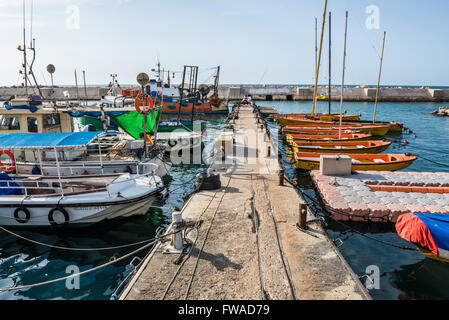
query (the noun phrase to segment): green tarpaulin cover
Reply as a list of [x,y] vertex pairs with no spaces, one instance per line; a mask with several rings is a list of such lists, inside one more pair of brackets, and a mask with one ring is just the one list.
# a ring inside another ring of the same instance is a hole
[[[127,133],[135,139],[139,140],[142,137],[140,136],[143,132],[143,116],[136,111],[133,111],[126,114],[116,117],[112,117],[113,121],[121,128]],[[146,133],[153,134],[157,123],[159,122],[160,114],[161,114],[160,109],[153,109],[146,117]]]

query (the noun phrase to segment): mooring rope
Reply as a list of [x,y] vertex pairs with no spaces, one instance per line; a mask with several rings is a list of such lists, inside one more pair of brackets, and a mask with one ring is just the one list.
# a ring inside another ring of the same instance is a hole
[[[35,244],[47,247],[54,249],[66,250],[71,251],[102,251],[119,249],[138,245],[150,242],[158,239],[159,238],[154,238],[146,240],[144,240],[134,243],[116,246],[107,247],[93,248],[75,248],[65,247],[53,245],[46,243],[41,242],[22,236],[16,233],[1,226],[0,225],[0,230],[2,230],[16,237],[29,242]],[[168,235],[164,235],[164,237],[170,235],[172,234],[166,234]]]
[[26,289],[42,286],[74,278],[82,275],[87,274],[105,267],[116,263],[138,253],[139,252],[149,247],[159,240],[156,240],[143,246],[121,257],[112,260],[106,263],[90,269],[81,272],[56,279],[42,282],[33,284],[20,286],[16,287],[6,288],[0,288],[0,292],[5,292]]
[[[342,222],[337,220],[327,213],[326,209],[317,201],[307,194],[298,189],[298,187],[292,183],[288,177],[285,178],[291,184],[304,196],[308,198],[311,203],[315,205],[315,208],[321,212],[324,216],[341,225],[345,227],[349,230],[371,240],[393,247],[404,250],[413,251],[420,251],[416,248],[410,247],[397,245],[393,243],[388,242],[369,236],[353,228]],[[327,208],[327,210],[337,213],[345,215],[353,215],[344,211],[331,208]],[[359,217],[364,217],[363,215]],[[382,218],[384,217],[379,217]]]

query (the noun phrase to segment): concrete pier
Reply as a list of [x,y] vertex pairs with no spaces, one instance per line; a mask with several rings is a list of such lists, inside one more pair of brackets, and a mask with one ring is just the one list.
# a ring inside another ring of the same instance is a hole
[[[312,223],[307,234],[297,229],[299,206],[302,202],[295,189],[286,183],[280,187],[278,174],[279,168],[275,143],[271,141],[257,122],[256,116],[251,109],[242,107],[235,122],[233,136],[236,149],[243,151],[228,155],[226,163],[216,163],[212,168],[220,175],[221,189],[196,193],[187,202],[182,209],[182,218],[187,222],[196,222],[199,227],[190,231],[185,236],[191,244],[183,255],[165,253],[171,241],[159,243],[142,264],[123,291],[119,299],[136,300],[167,300],[200,299],[212,300],[237,299],[262,300],[325,299],[337,300],[350,299],[369,299],[370,297],[327,236],[320,224]],[[247,142],[252,139],[257,139],[256,145]],[[308,219],[312,221],[313,217],[309,212]],[[166,232],[172,232],[172,225]]]

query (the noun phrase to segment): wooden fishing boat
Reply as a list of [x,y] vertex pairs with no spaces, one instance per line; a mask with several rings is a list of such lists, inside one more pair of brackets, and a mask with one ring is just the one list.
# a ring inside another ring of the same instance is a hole
[[338,134],[334,135],[317,135],[295,134],[287,134],[286,139],[289,144],[291,144],[294,142],[327,142],[325,141],[332,142],[353,141],[364,140],[368,140],[373,136],[365,133],[359,133],[361,134],[355,133],[357,134],[342,134],[340,137]]
[[[379,125],[355,123],[349,122],[345,122],[345,128],[351,127],[356,128],[360,128],[361,132],[366,132],[371,134],[374,136],[385,136],[390,129],[390,124]],[[290,123],[287,125],[293,127],[298,126],[305,127],[303,126],[316,127],[335,127],[337,123],[333,122],[312,120],[308,119],[298,119],[286,118]]]
[[[303,127],[291,126],[287,126],[282,129],[282,133],[283,135],[290,134],[314,134],[318,135],[325,134],[339,134],[340,132],[340,128],[336,127]],[[341,133],[343,134],[358,133],[363,132],[359,129],[361,128],[347,127],[342,127],[341,129]]]
[[[328,122],[332,121],[336,121],[340,119],[340,114],[331,114],[333,115],[324,114],[312,116],[309,114],[283,114],[281,115],[277,115],[271,116],[271,118],[277,120],[278,124],[281,126],[294,125],[298,123],[294,120],[300,120],[323,121]],[[361,114],[357,115],[343,115],[342,118],[347,121],[356,120],[360,119]]]
[[[347,154],[352,160],[352,170],[357,171],[395,171],[409,167],[418,157],[414,155],[400,154]],[[320,170],[320,154],[314,153],[303,153],[295,152],[296,167],[305,170]]]
[[[350,120],[342,119],[343,125],[347,125],[348,123],[353,124],[360,124],[365,125],[363,124],[372,125],[389,125],[389,129],[388,133],[400,133],[402,132],[404,128],[404,124],[400,122],[396,122],[392,121],[393,122],[383,121],[375,121],[375,122],[367,120]],[[336,120],[336,125],[338,125],[338,123]]]
[[382,152],[388,149],[388,148],[393,142],[385,140],[383,141],[359,141],[337,142],[303,142],[299,143],[293,142],[292,147],[295,153],[296,152],[326,154],[374,154]]

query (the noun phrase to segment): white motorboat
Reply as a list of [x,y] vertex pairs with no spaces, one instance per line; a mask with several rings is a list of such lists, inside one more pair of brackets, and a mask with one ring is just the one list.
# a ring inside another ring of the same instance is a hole
[[145,214],[149,209],[156,198],[163,195],[167,192],[160,178],[156,176],[136,176],[125,174],[100,184],[96,184],[89,181],[82,183],[69,180],[46,180],[42,182],[35,179],[12,179],[5,173],[0,173],[0,225],[5,226],[36,227],[63,227],[88,226],[104,220]]

